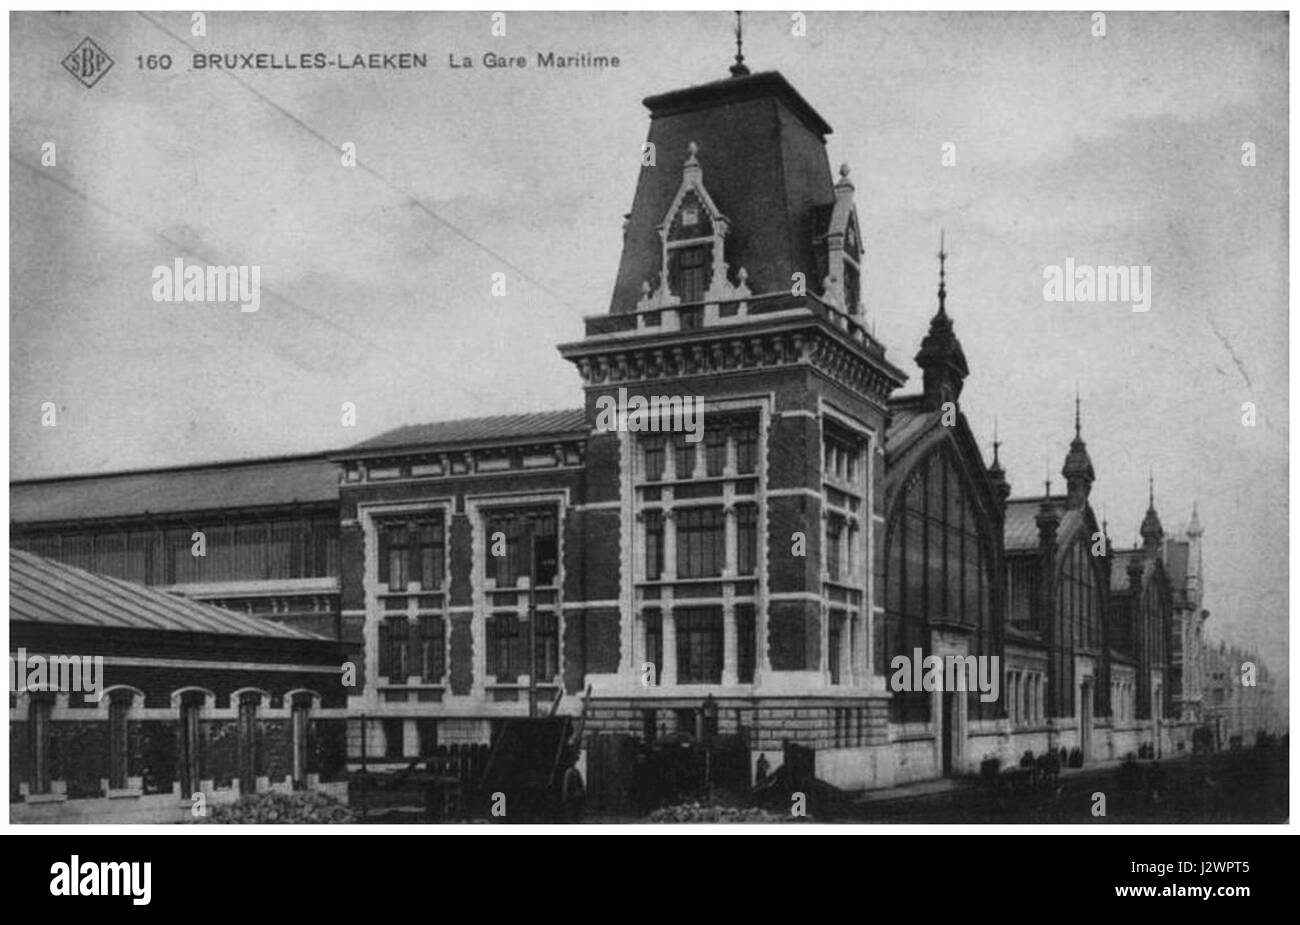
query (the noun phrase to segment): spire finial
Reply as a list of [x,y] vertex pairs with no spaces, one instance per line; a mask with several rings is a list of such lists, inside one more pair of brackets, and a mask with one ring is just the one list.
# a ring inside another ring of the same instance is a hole
[[1081,433],[1080,397],[1078,385],[1076,382],[1076,395],[1075,402],[1076,406],[1075,423],[1075,433],[1076,439],[1081,439]]
[[729,70],[733,77],[747,76],[751,72],[744,63],[743,46],[743,32],[742,11],[736,11],[735,35],[736,39],[736,51],[735,62]]
[[940,250],[938,254],[939,262],[939,286],[938,290],[939,310],[939,314],[945,314],[945,301],[946,293],[945,270],[945,265],[947,254],[944,248],[944,231],[941,227],[941,233]]
[[1149,509],[1154,510],[1154,483],[1153,468],[1149,472]]

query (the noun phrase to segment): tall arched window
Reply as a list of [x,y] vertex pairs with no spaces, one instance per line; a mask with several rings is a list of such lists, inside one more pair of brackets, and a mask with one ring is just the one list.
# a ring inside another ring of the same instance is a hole
[[[948,450],[940,448],[918,463],[909,475],[888,523],[884,590],[885,613],[876,647],[876,670],[888,679],[892,659],[900,654],[914,660],[916,648],[924,655],[931,655],[930,628],[937,623],[969,631],[969,655],[993,654],[993,631],[990,599],[991,567],[989,533]],[[892,704],[894,722],[916,722],[929,720],[931,694],[923,691],[895,693]],[[983,703],[973,691],[968,709],[971,718],[992,717],[997,705]]]

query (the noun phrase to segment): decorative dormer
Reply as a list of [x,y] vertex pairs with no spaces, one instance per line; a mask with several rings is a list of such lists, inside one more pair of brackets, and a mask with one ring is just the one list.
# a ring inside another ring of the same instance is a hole
[[648,280],[643,283],[637,309],[653,309],[685,303],[734,300],[748,296],[747,273],[743,268],[739,271],[737,284],[733,285],[728,278],[729,267],[725,259],[725,241],[730,224],[710,195],[703,182],[703,171],[698,159],[699,146],[692,140],[683,167],[681,183],[658,229],[662,252],[657,290],[652,289]]
[[849,166],[842,163],[839,172],[840,179],[834,186],[835,199],[824,238],[826,247],[827,273],[823,283],[823,299],[851,315],[861,314],[861,259],[862,253],[856,208],[853,201],[855,187],[849,178]]

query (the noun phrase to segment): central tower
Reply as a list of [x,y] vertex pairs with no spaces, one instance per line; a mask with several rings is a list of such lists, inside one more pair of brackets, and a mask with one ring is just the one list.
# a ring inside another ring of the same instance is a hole
[[[586,338],[559,347],[583,376],[589,425],[586,542],[620,547],[618,574],[593,569],[585,596],[620,601],[619,671],[592,675],[594,724],[646,736],[675,731],[696,709],[716,709],[721,732],[752,728],[752,756],[778,763],[782,737],[819,749],[864,747],[886,741],[888,713],[884,679],[872,669],[875,527],[883,486],[883,441],[888,396],[906,380],[863,323],[861,236],[847,166],[834,179],[824,144],[831,127],[779,72],[750,74],[739,60],[730,78],[646,98],[650,127],[608,313],[586,319]],[[703,403],[703,433],[651,432],[632,423],[611,429],[601,408],[677,400]],[[793,698],[811,719],[806,725],[782,719]]]

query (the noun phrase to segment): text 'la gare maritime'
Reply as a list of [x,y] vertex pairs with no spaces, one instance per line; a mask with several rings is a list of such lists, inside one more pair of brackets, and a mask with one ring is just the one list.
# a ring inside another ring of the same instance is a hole
[[[428,67],[428,54],[415,52],[380,52],[347,54],[343,53],[305,52],[296,55],[271,52],[193,54],[192,67],[196,70],[271,70],[352,69],[390,70],[424,69]],[[565,55],[549,52],[536,52],[536,68],[541,69],[589,69],[618,68],[621,60],[616,56],[597,55],[589,52]],[[478,60],[478,65],[487,70],[508,69],[528,69],[529,63],[525,55],[507,56],[487,51]],[[448,54],[448,67],[452,69],[472,69],[476,67],[476,59],[467,55]]]

